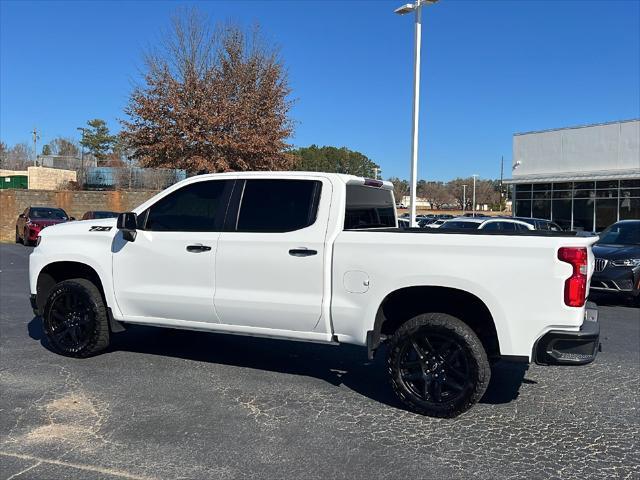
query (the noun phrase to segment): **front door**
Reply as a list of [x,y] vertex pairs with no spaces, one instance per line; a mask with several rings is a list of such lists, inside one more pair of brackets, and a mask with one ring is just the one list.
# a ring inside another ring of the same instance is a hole
[[192,183],[170,192],[139,215],[139,228],[134,242],[124,241],[120,232],[115,236],[113,248],[113,272],[114,290],[118,306],[125,319],[164,319],[181,321],[218,322],[213,303],[215,288],[215,256],[228,198],[233,182],[226,180],[207,180]]
[[232,202],[235,216],[220,237],[216,262],[216,285],[215,308],[222,324],[305,332],[313,331],[325,322],[319,323],[322,313],[325,272],[325,244],[332,185],[325,179],[303,179],[252,179],[237,182]]

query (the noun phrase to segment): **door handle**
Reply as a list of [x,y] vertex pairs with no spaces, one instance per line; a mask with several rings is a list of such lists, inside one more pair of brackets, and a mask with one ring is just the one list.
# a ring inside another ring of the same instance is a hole
[[312,250],[305,248],[299,248],[297,249],[291,249],[290,248],[289,253],[291,256],[300,257],[312,256],[317,254],[317,250]]
[[210,251],[212,247],[200,244],[195,244],[193,245],[188,245],[186,248],[187,251],[193,253],[199,253],[209,251]]

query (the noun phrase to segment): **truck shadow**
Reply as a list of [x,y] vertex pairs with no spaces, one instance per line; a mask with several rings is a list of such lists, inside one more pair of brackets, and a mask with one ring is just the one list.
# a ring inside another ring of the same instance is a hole
[[[347,345],[333,346],[309,343],[211,333],[196,332],[134,325],[130,325],[125,332],[113,335],[109,351],[120,351],[184,359],[317,378],[336,386],[342,385],[368,398],[396,408],[404,409],[393,393],[387,378],[385,362],[386,353],[383,347],[377,354],[374,360],[368,362],[365,348]],[[509,403],[518,397],[520,385],[531,381],[524,379],[527,365],[505,362],[499,362],[492,367],[492,376],[490,384],[480,403],[493,404]],[[28,324],[28,333],[31,338],[40,342],[44,348],[52,351],[43,333],[40,318],[35,316]]]

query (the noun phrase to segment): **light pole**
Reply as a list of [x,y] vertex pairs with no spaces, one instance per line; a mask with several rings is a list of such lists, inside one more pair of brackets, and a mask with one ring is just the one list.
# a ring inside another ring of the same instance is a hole
[[473,180],[473,199],[472,212],[474,218],[476,215],[475,210],[476,212],[476,179],[479,175],[478,174],[474,174],[473,176],[472,174]]
[[465,212],[466,208],[466,189],[467,185],[465,184],[462,185],[463,189],[463,204],[462,209],[463,213]]
[[412,136],[411,172],[410,185],[410,222],[412,227],[417,226],[416,221],[416,200],[417,178],[418,146],[419,97],[420,75],[421,24],[421,12],[423,4],[434,4],[439,0],[417,0],[412,4],[406,4],[398,8],[394,12],[402,16],[411,12],[415,12],[415,38],[414,61],[414,86]]

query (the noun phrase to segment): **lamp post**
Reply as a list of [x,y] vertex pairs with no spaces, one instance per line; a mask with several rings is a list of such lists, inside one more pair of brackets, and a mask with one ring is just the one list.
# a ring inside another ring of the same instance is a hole
[[479,175],[478,174],[474,174],[473,176],[472,174],[473,180],[473,199],[472,212],[474,218],[476,215],[476,179]]
[[396,9],[394,13],[401,15],[415,12],[415,38],[414,61],[414,89],[412,122],[412,142],[410,190],[410,222],[412,227],[417,226],[416,221],[416,200],[417,178],[418,148],[418,131],[419,109],[420,66],[421,30],[421,12],[423,4],[434,4],[439,0],[417,0],[412,4],[406,4]]
[[463,204],[462,209],[463,213],[465,212],[466,208],[466,189],[467,185],[465,184],[462,185],[463,189]]

